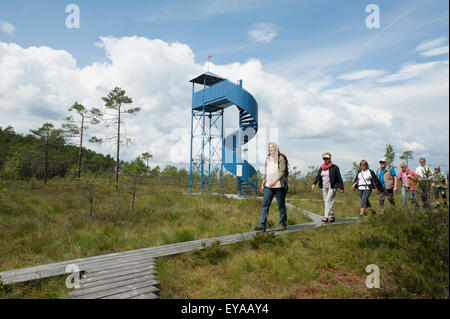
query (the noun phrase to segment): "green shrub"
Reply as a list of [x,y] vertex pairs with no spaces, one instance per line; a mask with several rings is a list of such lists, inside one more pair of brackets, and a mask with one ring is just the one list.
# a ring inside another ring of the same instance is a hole
[[229,254],[227,250],[222,246],[220,245],[220,241],[215,241],[209,246],[206,245],[206,243],[202,243],[203,249],[194,251],[191,256],[194,258],[194,264],[199,265],[217,265],[222,259],[226,258]]
[[251,248],[256,249],[268,247],[281,246],[283,243],[283,239],[278,236],[275,236],[274,233],[270,232],[269,233],[257,234],[250,242]]

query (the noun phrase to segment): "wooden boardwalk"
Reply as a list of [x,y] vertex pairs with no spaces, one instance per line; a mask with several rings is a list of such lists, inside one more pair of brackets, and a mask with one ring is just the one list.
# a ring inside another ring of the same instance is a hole
[[157,287],[159,285],[154,267],[154,258],[146,258],[142,259],[138,257],[134,259],[129,259],[125,261],[108,265],[93,265],[86,268],[83,277],[80,281],[80,287],[69,293],[70,299],[157,299],[159,290]]
[[[69,294],[70,297],[79,299],[86,298],[90,299],[101,298],[157,298],[159,285],[154,267],[154,259],[158,257],[174,255],[204,248],[217,241],[222,245],[226,245],[251,240],[258,232],[252,231],[248,232],[170,244],[84,258],[0,272],[0,279],[4,285],[72,273],[65,270],[70,265],[76,265],[83,275],[80,281],[80,287]],[[286,204],[311,218],[313,222],[288,226],[286,231],[280,232],[273,231],[275,235],[300,231],[306,229],[324,227],[320,222],[321,216],[298,208],[290,204]],[[355,218],[337,219],[332,225],[353,222],[359,219]]]

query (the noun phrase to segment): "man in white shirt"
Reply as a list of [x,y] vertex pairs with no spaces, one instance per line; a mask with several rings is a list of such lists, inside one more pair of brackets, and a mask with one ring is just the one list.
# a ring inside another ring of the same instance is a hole
[[432,171],[430,165],[426,165],[426,159],[422,157],[419,160],[420,166],[418,166],[415,170],[415,171],[419,176],[420,178],[424,178],[431,177],[432,173]]
[[432,175],[432,171],[430,165],[426,165],[426,159],[422,157],[419,160],[420,166],[418,166],[415,170],[419,177],[419,186],[421,198],[423,204],[423,208],[427,209],[431,208],[429,206],[429,199],[430,187]]

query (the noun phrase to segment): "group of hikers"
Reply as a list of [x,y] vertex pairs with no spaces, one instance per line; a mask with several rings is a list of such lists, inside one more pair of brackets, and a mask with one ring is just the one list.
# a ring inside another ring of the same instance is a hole
[[[360,210],[360,216],[364,216],[367,209],[376,214],[369,200],[370,196],[374,188],[379,197],[380,214],[384,212],[386,197],[390,204],[396,206],[394,194],[401,187],[402,208],[407,209],[407,203],[408,193],[411,203],[417,208],[421,207],[415,197],[415,192],[419,192],[423,208],[430,209],[430,193],[432,189],[436,204],[435,208],[440,208],[442,199],[442,206],[448,207],[446,190],[448,186],[449,176],[440,171],[440,166],[436,165],[433,172],[431,166],[426,164],[426,159],[422,157],[418,160],[420,164],[415,170],[409,169],[406,162],[401,162],[398,177],[394,168],[390,167],[385,157],[379,159],[379,167],[376,172],[369,168],[367,160],[361,160],[359,164],[360,168],[357,173],[352,185],[352,191],[358,190],[361,199]],[[274,197],[276,197],[281,221],[275,231],[286,231],[287,215],[285,201],[288,188],[288,165],[286,156],[280,152],[277,143],[271,141],[268,145],[268,154],[265,164],[264,175],[260,190],[263,195],[263,200],[259,224],[254,230],[265,231],[270,206]],[[321,223],[331,223],[335,221],[333,207],[337,191],[344,193],[344,184],[340,172],[339,167],[332,162],[330,152],[322,153],[323,164],[320,166],[310,188],[315,189],[317,182],[322,190],[324,205],[324,215]]]

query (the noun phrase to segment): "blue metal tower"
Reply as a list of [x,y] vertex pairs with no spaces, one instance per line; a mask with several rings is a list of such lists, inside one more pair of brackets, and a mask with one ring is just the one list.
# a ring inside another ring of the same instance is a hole
[[[210,72],[207,72],[191,80],[193,84],[192,91],[190,167],[190,193],[194,184],[200,184],[202,194],[206,185],[209,191],[213,176],[219,176],[220,185],[222,190],[223,167],[238,178],[238,196],[250,194],[256,190],[258,186],[250,179],[257,173],[253,166],[244,159],[242,155],[243,151],[242,146],[257,134],[258,126],[258,106],[253,96],[242,87],[242,79],[236,85]],[[239,129],[224,138],[224,109],[234,105],[239,109]],[[201,90],[195,92],[195,84],[203,86]]]

